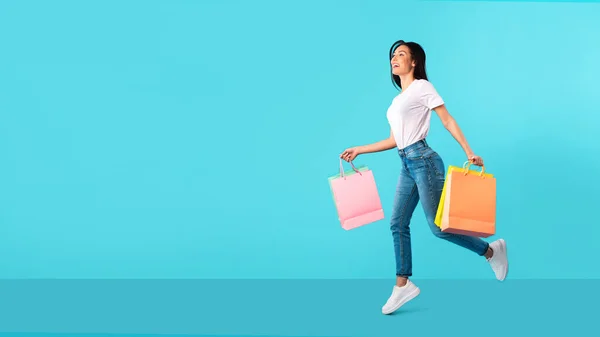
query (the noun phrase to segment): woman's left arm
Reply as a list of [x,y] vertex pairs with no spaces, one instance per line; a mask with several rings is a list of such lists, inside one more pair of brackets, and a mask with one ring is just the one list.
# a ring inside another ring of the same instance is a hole
[[483,166],[483,159],[475,154],[470,147],[463,133],[455,119],[451,115],[446,108],[445,104],[443,104],[433,109],[436,112],[445,128],[447,129],[460,145],[462,147],[470,162],[478,166]]

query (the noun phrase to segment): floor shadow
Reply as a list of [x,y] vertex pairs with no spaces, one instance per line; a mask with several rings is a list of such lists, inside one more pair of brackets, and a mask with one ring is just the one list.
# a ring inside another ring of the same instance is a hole
[[428,308],[422,307],[413,307],[409,308],[402,308],[398,310],[391,314],[389,315],[391,316],[402,315],[414,313],[425,312],[429,310]]

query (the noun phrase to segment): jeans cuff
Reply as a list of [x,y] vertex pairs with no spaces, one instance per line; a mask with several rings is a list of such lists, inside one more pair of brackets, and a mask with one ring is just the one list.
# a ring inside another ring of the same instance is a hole
[[483,253],[478,254],[481,256],[484,256],[488,250],[488,249],[490,245],[488,242],[485,242],[485,250],[484,248]]

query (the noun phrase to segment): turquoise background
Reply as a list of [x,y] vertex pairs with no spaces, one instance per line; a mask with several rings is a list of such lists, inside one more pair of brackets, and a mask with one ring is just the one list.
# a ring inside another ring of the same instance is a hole
[[[498,236],[508,240],[512,279],[599,278],[596,260],[598,182],[600,141],[596,140],[600,119],[597,78],[600,74],[599,3],[368,1],[54,1],[0,1],[0,278],[393,278],[395,268],[388,222],[400,163],[394,151],[358,157],[355,165],[367,165],[374,171],[387,219],[347,233],[340,227],[326,178],[338,172],[338,154],[346,147],[379,141],[390,133],[384,113],[396,92],[390,81],[387,50],[397,38],[420,42],[427,52],[429,76],[474,148],[498,179]],[[415,278],[493,279],[491,269],[479,256],[431,236],[419,205],[412,224]],[[435,116],[428,141],[443,157],[447,165],[462,165],[466,156]]]

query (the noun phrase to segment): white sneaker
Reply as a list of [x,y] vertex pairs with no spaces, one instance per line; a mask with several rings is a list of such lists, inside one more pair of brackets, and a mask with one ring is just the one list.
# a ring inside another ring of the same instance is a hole
[[501,281],[505,279],[508,272],[507,245],[503,239],[500,239],[490,243],[490,247],[493,251],[493,256],[487,260],[490,264],[494,272],[497,279]]
[[420,293],[420,289],[409,280],[407,280],[407,284],[402,287],[394,286],[392,293],[390,297],[382,308],[382,313],[387,315],[392,313],[400,308],[402,305],[416,297]]

